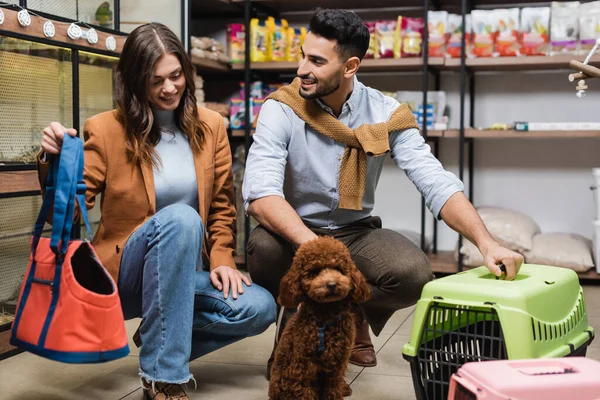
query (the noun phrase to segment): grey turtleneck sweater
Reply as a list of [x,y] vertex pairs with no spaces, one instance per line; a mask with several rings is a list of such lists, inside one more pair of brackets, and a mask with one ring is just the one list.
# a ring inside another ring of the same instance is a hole
[[156,211],[173,204],[186,204],[198,211],[198,191],[193,154],[187,136],[176,126],[174,118],[174,111],[153,110],[154,117],[161,129],[161,138],[155,149],[160,158],[159,166],[154,168],[154,181],[156,197]]

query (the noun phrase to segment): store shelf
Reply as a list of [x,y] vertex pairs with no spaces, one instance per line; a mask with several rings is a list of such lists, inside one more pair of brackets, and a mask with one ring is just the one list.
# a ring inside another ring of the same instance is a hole
[[596,269],[592,269],[587,272],[583,273],[578,273],[579,278],[585,280],[600,280],[600,274],[599,274],[594,270]]
[[[421,71],[423,63],[421,57],[416,58],[384,59],[366,59],[362,61],[359,72],[404,72]],[[250,68],[254,70],[260,71],[280,73],[296,73],[298,66],[297,62],[255,62],[251,64]],[[444,58],[430,58],[429,63],[430,67],[442,68],[444,65]],[[244,71],[244,63],[234,63],[231,70],[240,71]]]
[[245,256],[243,255],[238,255],[234,257],[235,263],[238,265],[244,265],[245,263]]
[[[522,131],[508,130],[504,131],[500,130],[487,130],[465,129],[465,138],[490,139],[535,139],[558,138],[568,139],[589,138],[600,138],[600,131]],[[428,130],[427,134],[429,138],[459,138],[459,130]],[[231,131],[231,137],[244,137],[245,133],[245,129],[235,129]],[[254,135],[254,130],[251,130],[251,135]]]
[[[254,62],[249,65],[252,70],[272,72],[287,73],[294,73],[297,69],[297,62],[280,62],[271,61],[267,62]],[[243,71],[245,67],[245,63],[235,63],[231,65],[233,71]]]
[[201,75],[203,72],[214,73],[228,73],[232,71],[231,65],[222,63],[217,61],[199,58],[199,57],[192,56],[192,61],[196,68],[196,72]]
[[191,14],[193,18],[205,19],[217,17],[243,17],[243,2],[234,5],[230,0],[191,0]]
[[[559,69],[570,70],[569,62],[575,59],[579,59],[583,60],[582,56],[570,55],[559,55],[555,56],[534,56],[512,57],[482,58],[466,59],[466,66],[472,70],[477,71],[497,71],[552,70],[561,70]],[[460,66],[460,59],[447,59],[445,62],[445,68],[450,69],[458,69]],[[596,66],[600,66],[600,56],[596,56],[591,59],[590,64]]]
[[[419,57],[414,58],[386,59],[367,59],[363,60],[359,72],[376,72],[419,71],[423,68],[423,60]],[[444,64],[444,58],[438,57],[429,59],[429,66],[441,68]]]
[[11,332],[10,330],[5,330],[7,331],[0,332],[0,360],[4,359],[17,354],[18,354],[24,351],[13,346],[9,343]]
[[[458,262],[457,262],[453,251],[441,251],[436,254],[429,253],[428,257],[430,261],[433,272],[440,274],[452,274],[458,272]],[[600,275],[593,268],[587,272],[583,273],[578,273],[579,278],[583,280],[600,280]],[[473,268],[464,266],[462,270],[468,270]]]
[[444,131],[442,130],[428,130],[427,133],[428,138],[432,138],[435,137],[440,138],[444,136]]
[[457,262],[454,258],[454,252],[450,251],[438,251],[436,254],[430,253],[428,255],[432,270],[436,273],[451,274],[457,272]]
[[[444,136],[444,131],[440,130],[428,130],[428,138],[431,138],[436,137],[440,138]],[[235,129],[231,131],[231,137],[244,137],[245,133],[245,129]],[[253,135],[255,130],[251,130],[251,135]]]
[[[465,129],[465,138],[500,139],[511,139],[515,138],[522,139],[549,138],[600,138],[600,131],[539,131],[491,130],[487,130]],[[445,138],[459,138],[459,130],[447,130],[443,132]]]
[[[404,7],[423,7],[423,0],[412,0],[401,2],[397,0],[370,0],[368,3],[363,0],[331,0],[324,2],[321,0],[306,0],[302,1],[294,0],[253,0],[253,3],[266,7],[273,11],[281,13],[290,12],[300,12],[304,11],[309,12],[316,8],[325,6],[332,9],[339,8],[356,10],[382,8],[397,8],[400,4]],[[231,0],[231,3],[243,5],[244,0]],[[211,0],[213,3],[215,0]]]
[[38,179],[37,170],[30,170],[28,171],[8,171],[0,172],[0,195],[4,195],[19,192],[40,191],[40,185]]
[[[556,70],[570,70],[569,63],[573,60],[579,60],[582,56],[568,55],[559,56],[504,57],[492,58],[477,58],[465,60],[467,67],[475,71],[499,71]],[[361,62],[360,72],[416,72],[422,69],[422,58],[383,59],[366,59]],[[277,73],[295,73],[297,69],[297,62],[270,62],[252,62],[250,68],[254,70]],[[460,66],[460,59],[446,59],[438,57],[429,59],[429,67],[444,70],[457,70]],[[201,68],[217,70],[227,72],[230,67],[215,62],[215,66],[204,63]],[[230,69],[234,71],[244,71],[244,63],[233,63]],[[591,59],[590,64],[600,67],[600,55]]]
[[[245,130],[243,129],[235,129],[231,131],[231,137],[244,137],[245,135]],[[251,133],[249,134],[253,135],[254,134],[254,130],[251,130]]]
[[[361,0],[329,0],[325,2],[318,0],[307,0],[303,1],[293,0],[253,0],[253,5],[273,12],[284,13],[312,12],[313,8],[320,7],[350,9],[355,11],[381,9],[399,10],[396,13],[401,14],[406,11],[420,12],[424,4],[422,0],[407,0],[400,2],[396,0],[372,0],[368,2]],[[216,16],[241,15],[243,8],[244,0],[192,0],[191,5],[192,15],[200,17],[207,16]],[[496,5],[502,5],[532,3],[548,3],[548,1],[538,0],[489,0],[478,0],[475,4]],[[441,9],[450,9],[456,12],[460,11],[461,0],[441,0],[437,3]]]

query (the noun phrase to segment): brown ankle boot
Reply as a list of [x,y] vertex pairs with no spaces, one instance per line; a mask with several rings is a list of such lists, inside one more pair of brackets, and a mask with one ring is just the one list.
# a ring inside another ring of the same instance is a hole
[[349,362],[362,367],[373,367],[377,365],[377,360],[373,345],[371,341],[369,329],[369,324],[363,316],[361,310],[357,307],[353,309],[356,327],[356,336],[354,345],[350,357]]
[[177,384],[172,384],[156,382],[154,385],[142,378],[144,400],[189,400],[189,398],[184,390],[183,385]]
[[276,328],[276,332],[273,349],[267,363],[267,372],[266,374],[267,380],[270,380],[271,374],[271,368],[274,361],[276,347],[288,321],[294,314],[297,310],[289,310],[282,307],[278,315],[278,319]]

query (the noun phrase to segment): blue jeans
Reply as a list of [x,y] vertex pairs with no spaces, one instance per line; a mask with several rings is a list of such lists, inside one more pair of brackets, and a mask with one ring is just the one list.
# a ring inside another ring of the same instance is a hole
[[150,382],[185,383],[192,379],[189,369],[189,361],[247,337],[262,333],[276,320],[276,307],[273,297],[263,288],[255,284],[249,287],[244,285],[244,293],[234,301],[230,295],[227,300],[210,282],[209,272],[202,268],[201,256],[203,232],[203,224],[197,211],[187,205],[175,204],[160,210],[131,235],[124,249],[120,269],[118,286],[125,319],[141,317],[140,336],[143,343],[139,351],[140,376]]

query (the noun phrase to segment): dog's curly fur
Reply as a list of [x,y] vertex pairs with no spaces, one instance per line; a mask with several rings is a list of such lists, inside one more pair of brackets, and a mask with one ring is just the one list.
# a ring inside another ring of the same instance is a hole
[[[352,260],[348,251],[344,244],[337,240],[329,237],[320,237],[303,245],[298,249],[291,267],[281,281],[279,301],[281,306],[291,309],[299,308],[298,312],[288,321],[275,352],[274,362],[271,371],[269,394],[270,400],[340,400],[352,392],[344,380],[350,354],[355,337],[355,322],[351,308],[353,303],[361,303],[367,301],[370,295],[370,289],[365,279]],[[318,327],[325,327],[325,350],[318,353],[319,340]]]

